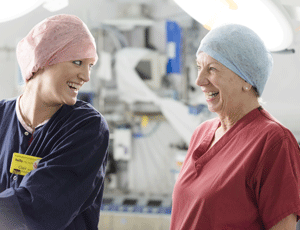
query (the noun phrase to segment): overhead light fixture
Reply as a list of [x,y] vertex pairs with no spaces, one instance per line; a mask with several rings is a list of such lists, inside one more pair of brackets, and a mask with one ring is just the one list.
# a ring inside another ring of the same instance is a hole
[[69,2],[68,0],[45,0],[47,1],[43,0],[46,2],[43,5],[43,7],[51,12],[54,12],[62,9],[68,6]]
[[9,21],[20,17],[27,14],[43,4],[44,8],[52,12],[59,10],[67,6],[68,6],[68,0],[12,0],[8,0],[4,1],[1,1],[0,8],[0,23],[3,22]]
[[289,16],[282,5],[271,0],[250,0],[252,1],[239,0],[174,0],[181,8],[197,21],[203,25],[206,29],[210,30],[223,24],[232,23],[245,25],[255,31],[265,43],[267,47],[270,51],[278,51],[283,50],[289,47],[293,41],[293,31]]
[[20,17],[30,12],[35,9],[42,4],[45,0],[25,0],[27,1],[22,0],[18,0],[10,1],[12,0],[1,1],[0,14],[0,22],[4,22],[12,20]]

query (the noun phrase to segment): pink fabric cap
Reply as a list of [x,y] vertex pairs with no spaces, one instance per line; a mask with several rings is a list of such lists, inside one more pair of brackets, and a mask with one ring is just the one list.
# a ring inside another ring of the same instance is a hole
[[43,67],[56,64],[62,62],[75,60],[79,60],[87,58],[94,58],[98,61],[98,56],[96,50],[95,40],[91,33],[83,21],[81,21],[77,16],[61,14],[63,15],[57,15],[47,18],[36,25],[28,34],[28,35],[19,42],[16,50],[17,58],[24,80],[27,81],[33,76],[33,74]]

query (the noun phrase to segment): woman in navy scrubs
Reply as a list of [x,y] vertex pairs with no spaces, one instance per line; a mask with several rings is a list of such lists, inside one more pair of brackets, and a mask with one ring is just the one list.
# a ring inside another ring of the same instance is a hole
[[90,71],[98,58],[94,39],[87,27],[78,17],[70,15],[57,15],[46,19],[35,26],[24,39],[19,42],[17,48],[17,56],[19,65],[26,84],[24,93],[16,99],[0,101],[0,127],[2,131],[0,135],[0,229],[60,230],[87,229],[98,229],[98,225],[103,192],[106,161],[109,138],[108,126],[103,116],[88,103],[77,100],[78,92],[84,83],[88,82],[90,78]]

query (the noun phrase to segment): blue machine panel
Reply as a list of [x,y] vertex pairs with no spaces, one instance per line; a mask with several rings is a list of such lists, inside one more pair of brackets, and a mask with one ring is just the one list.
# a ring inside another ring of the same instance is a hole
[[181,39],[182,30],[181,28],[176,22],[172,21],[168,21],[166,22],[167,40],[167,50],[169,59],[168,61],[167,68],[167,72],[168,74],[173,73],[181,73],[181,45],[182,37]]

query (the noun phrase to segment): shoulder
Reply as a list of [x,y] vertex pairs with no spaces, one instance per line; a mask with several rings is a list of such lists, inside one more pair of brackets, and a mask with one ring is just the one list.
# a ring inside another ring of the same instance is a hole
[[249,126],[248,130],[247,143],[252,146],[253,150],[255,148],[259,155],[256,157],[259,157],[257,164],[258,173],[264,168],[272,167],[268,164],[273,164],[277,158],[282,160],[282,162],[292,157],[295,157],[295,159],[299,159],[300,150],[298,143],[296,139],[290,130],[283,125],[275,118],[271,115],[265,110],[262,110],[257,117]]
[[90,104],[86,102],[78,100],[75,105],[69,106],[70,105],[65,105],[59,110],[57,114],[55,114],[52,120],[52,123],[60,124],[62,127],[67,127],[71,130],[69,131],[80,128],[90,129],[97,129],[102,131],[100,132],[108,132],[108,125],[105,119],[102,114],[98,111]]
[[86,102],[80,100],[76,100],[78,101],[73,105],[72,106],[66,105],[63,106],[62,111],[61,113],[70,116],[83,117],[88,118],[92,117],[96,119],[96,118],[100,119],[102,118],[104,119],[101,113],[95,109],[92,105]]
[[213,129],[218,126],[220,121],[219,120],[218,118],[215,118],[207,120],[202,123],[195,129],[194,134],[196,134],[200,132],[203,132]]
[[253,122],[252,126],[256,126],[255,130],[257,130],[259,135],[264,135],[266,139],[266,141],[271,141],[275,142],[280,141],[287,139],[294,141],[292,142],[297,142],[290,130],[283,125],[275,118],[269,113],[265,110],[264,109],[260,111],[260,114],[258,118]]
[[11,99],[9,100],[1,100],[0,103],[0,120],[3,116],[6,117],[12,117],[10,116],[14,113],[16,104],[16,99]]
[[102,116],[99,111],[98,111],[90,104],[86,102],[79,100],[78,99],[74,106],[69,106],[73,113],[79,114],[83,114],[88,115],[86,114],[93,115],[101,117]]
[[14,109],[16,104],[16,98],[12,99],[5,100],[5,99],[0,101],[0,110],[2,111],[6,109]]
[[193,143],[196,140],[200,140],[205,137],[211,132],[214,132],[215,128],[216,129],[220,122],[218,118],[215,118],[207,120],[202,123],[195,129],[191,138],[191,142],[189,143]]

